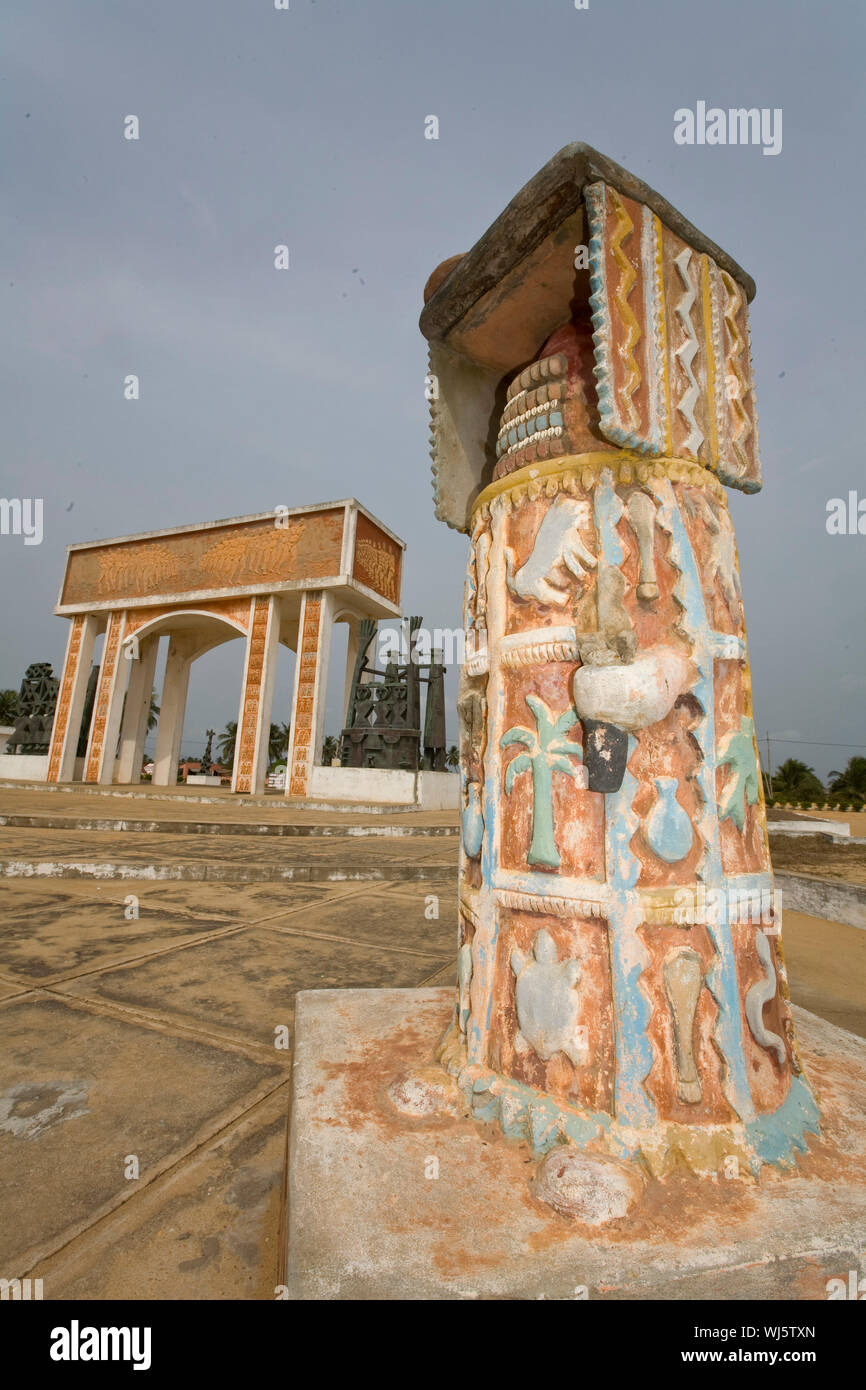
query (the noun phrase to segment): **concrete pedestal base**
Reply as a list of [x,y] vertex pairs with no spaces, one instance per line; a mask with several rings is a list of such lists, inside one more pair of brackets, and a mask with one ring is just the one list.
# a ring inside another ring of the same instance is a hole
[[631,1214],[599,1230],[559,1214],[536,1198],[531,1183],[536,1167],[528,1148],[458,1113],[406,1118],[385,1095],[392,1082],[411,1069],[428,1067],[453,1009],[454,991],[450,989],[314,991],[297,995],[290,1162],[288,1280],[290,1297],[300,1299],[753,1299],[827,1299],[829,1279],[848,1280],[866,1252],[866,1042],[796,1008],[796,1025],[807,1073],[822,1110],[824,1129],[792,1171],[762,1170],[761,1176],[699,1181],[683,1173],[649,1183]]

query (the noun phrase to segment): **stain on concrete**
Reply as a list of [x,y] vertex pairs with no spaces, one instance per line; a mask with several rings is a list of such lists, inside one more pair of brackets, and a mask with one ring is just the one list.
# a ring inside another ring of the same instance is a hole
[[63,1122],[89,1113],[87,1083],[79,1081],[67,1082],[58,1081],[39,1084],[18,1083],[0,1095],[0,1131],[7,1132],[18,1138],[33,1139],[45,1131]]

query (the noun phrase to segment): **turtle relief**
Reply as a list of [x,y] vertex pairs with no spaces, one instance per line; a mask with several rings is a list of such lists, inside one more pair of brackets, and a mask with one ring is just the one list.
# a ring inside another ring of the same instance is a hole
[[541,928],[536,935],[531,956],[514,947],[511,954],[511,967],[516,979],[515,995],[519,1031],[514,1040],[518,1054],[533,1050],[546,1062],[560,1051],[576,1066],[584,1066],[588,1060],[586,1029],[580,1026],[581,1000],[576,988],[580,978],[580,965],[574,958],[559,962],[556,944],[546,929]]

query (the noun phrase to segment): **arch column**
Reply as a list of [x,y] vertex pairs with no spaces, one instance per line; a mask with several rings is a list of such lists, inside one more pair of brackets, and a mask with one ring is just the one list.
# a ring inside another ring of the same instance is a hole
[[162,690],[152,785],[168,786],[176,783],[188,688],[190,669],[194,653],[194,638],[183,635],[171,635]]
[[349,708],[356,661],[358,656],[360,636],[360,616],[352,616],[347,621],[348,635],[343,708],[342,729],[347,726],[349,715]]
[[252,598],[237,733],[232,785],[233,793],[260,794],[264,792],[267,767],[273,689],[280,624],[280,601],[276,595],[259,595]]
[[75,765],[79,732],[83,713],[94,646],[99,623],[95,613],[75,614],[72,619],[51,736],[47,778],[47,782],[65,782],[74,780]]
[[334,602],[332,594],[326,590],[304,592],[300,623],[293,700],[288,770],[285,795],[291,797],[305,797],[309,795],[313,767],[320,756],[323,733],[331,633],[333,622]]
[[112,783],[124,691],[123,678],[125,671],[121,663],[121,647],[126,619],[126,611],[114,611],[109,614],[85,760],[84,781],[88,783],[108,784]]
[[121,728],[120,747],[116,771],[116,781],[124,785],[139,781],[156,663],[158,651],[158,637],[150,637],[141,642],[137,659],[130,659],[131,668]]

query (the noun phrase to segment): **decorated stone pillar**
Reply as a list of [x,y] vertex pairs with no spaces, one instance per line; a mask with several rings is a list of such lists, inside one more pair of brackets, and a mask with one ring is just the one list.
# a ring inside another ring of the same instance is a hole
[[255,794],[264,793],[268,759],[273,685],[279,636],[280,614],[279,599],[274,595],[258,595],[251,600],[250,619],[237,733],[232,785],[232,792]]
[[83,716],[94,645],[97,633],[98,617],[92,613],[81,613],[72,617],[52,730],[47,777],[47,782],[66,782],[74,779],[79,732]]
[[468,254],[445,263],[429,281],[421,327],[430,344],[436,514],[471,538],[464,613],[468,652],[459,692],[462,799],[457,1007],[440,1056],[469,1098],[475,1114],[544,1155],[565,1145],[617,1170],[629,1201],[630,1175],[687,1164],[696,1174],[718,1176],[732,1161],[746,1171],[790,1163],[820,1119],[800,1064],[791,1018],[767,836],[736,545],[725,489],[754,492],[761,483],[746,307],[755,287],[745,272],[651,189],[586,146],[568,146],[529,184]]
[[85,759],[84,782],[110,784],[113,780],[116,753],[125,688],[126,664],[120,653],[126,618],[126,612],[114,611],[109,613]]
[[305,592],[300,616],[293,699],[286,796],[303,798],[311,794],[312,770],[318,759],[323,738],[333,606],[333,598],[327,590]]

